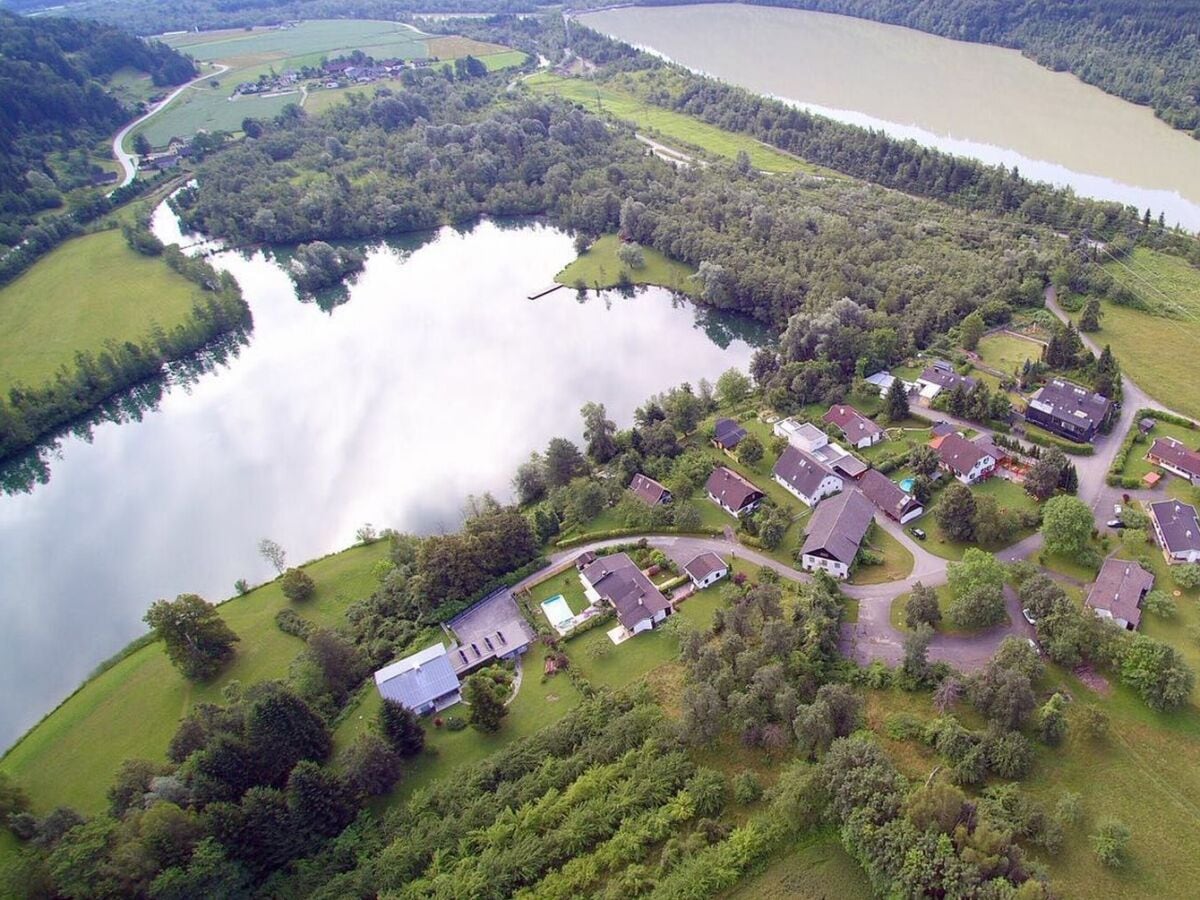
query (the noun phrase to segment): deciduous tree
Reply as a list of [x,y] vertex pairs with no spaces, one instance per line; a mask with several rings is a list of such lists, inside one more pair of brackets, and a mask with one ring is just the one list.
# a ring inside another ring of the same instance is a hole
[[1078,498],[1066,495],[1062,495],[1048,500],[1043,509],[1043,520],[1041,528],[1046,552],[1074,558],[1087,549],[1094,525],[1093,515],[1089,506]]
[[166,646],[168,656],[185,677],[191,680],[204,680],[212,677],[234,654],[234,644],[240,639],[222,620],[216,608],[195,594],[182,594],[173,601],[158,600],[151,606],[144,619]]

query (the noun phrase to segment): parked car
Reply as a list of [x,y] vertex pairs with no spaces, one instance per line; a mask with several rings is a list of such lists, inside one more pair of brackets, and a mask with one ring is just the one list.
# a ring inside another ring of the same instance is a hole
[[1031,625],[1036,625],[1036,619],[1032,614],[1029,608],[1022,608],[1022,614],[1026,621]]
[[915,527],[910,527],[910,533],[917,539],[923,541],[926,539],[927,535],[923,529]]
[[1118,519],[1122,514],[1122,506],[1119,504],[1114,504],[1113,511],[1114,509],[1114,514]]
[[1122,520],[1118,519],[1113,519],[1106,522],[1106,526],[1110,528],[1117,529],[1124,529],[1126,526]]
[[1041,651],[1039,646],[1037,642],[1031,638],[1027,638],[1028,642],[1034,653],[1040,655]]

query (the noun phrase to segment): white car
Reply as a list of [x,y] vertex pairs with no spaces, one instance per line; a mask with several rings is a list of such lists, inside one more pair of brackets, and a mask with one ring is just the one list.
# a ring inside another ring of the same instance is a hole
[[1036,619],[1032,614],[1029,608],[1022,608],[1022,614],[1026,621],[1031,625],[1036,625]]

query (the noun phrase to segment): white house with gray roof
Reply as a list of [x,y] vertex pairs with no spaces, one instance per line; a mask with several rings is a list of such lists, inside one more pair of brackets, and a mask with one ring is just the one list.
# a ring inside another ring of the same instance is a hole
[[859,491],[854,490],[840,494],[818,508],[812,518],[807,536],[801,550],[801,566],[808,571],[824,571],[836,578],[843,580],[849,577],[850,571],[863,540],[874,518],[874,506]]
[[774,480],[807,506],[815,506],[823,499],[842,490],[845,482],[833,469],[811,454],[798,449],[794,446],[788,446],[780,456],[772,471]]
[[460,682],[448,656],[446,647],[440,642],[388,665],[373,674],[380,695],[386,700],[392,700],[419,714],[428,714],[442,710],[461,701]]
[[1190,505],[1176,500],[1165,500],[1150,504],[1149,508],[1151,521],[1158,542],[1168,563],[1176,564],[1200,562],[1200,521],[1197,517],[1196,509]]

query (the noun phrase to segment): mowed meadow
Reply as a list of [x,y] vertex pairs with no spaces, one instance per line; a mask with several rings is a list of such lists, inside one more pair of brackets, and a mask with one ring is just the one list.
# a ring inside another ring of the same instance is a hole
[[[261,76],[313,65],[359,50],[376,59],[409,59],[434,58],[446,62],[472,54],[492,69],[520,65],[526,56],[502,46],[455,36],[426,35],[413,27],[394,22],[370,20],[315,20],[284,27],[261,27],[163,36],[164,42],[193,56],[211,77],[199,81],[138,129],[155,147],[163,147],[174,137],[186,139],[201,130],[239,133],[245,118],[270,119],[290,104],[297,104],[311,113],[322,112],[352,89],[372,93],[377,86],[397,87],[394,81],[332,89],[302,90],[300,86],[268,95],[232,96],[238,83],[255,81]],[[228,66],[227,71],[217,71],[216,66]]]

